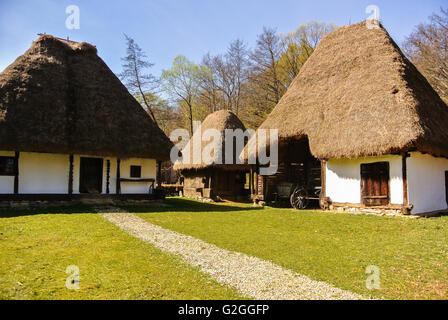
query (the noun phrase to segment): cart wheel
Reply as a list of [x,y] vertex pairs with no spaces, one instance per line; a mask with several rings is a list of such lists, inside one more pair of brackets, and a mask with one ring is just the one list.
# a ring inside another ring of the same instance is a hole
[[309,203],[307,190],[305,188],[301,187],[300,188],[296,188],[292,194],[291,193],[290,200],[291,205],[294,209],[301,210],[306,209]]

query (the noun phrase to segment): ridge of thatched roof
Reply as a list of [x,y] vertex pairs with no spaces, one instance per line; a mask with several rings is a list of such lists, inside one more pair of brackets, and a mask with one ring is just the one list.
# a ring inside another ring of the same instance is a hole
[[[191,160],[193,159],[194,145],[194,141],[201,141],[202,151],[206,145],[219,143],[216,141],[210,142],[202,141],[202,134],[209,129],[217,129],[221,134],[222,142],[222,146],[215,145],[218,147],[222,147],[222,161],[225,162],[224,153],[225,155],[225,129],[240,129],[244,132],[246,129],[244,125],[238,117],[233,112],[226,110],[221,110],[208,115],[201,125],[201,130],[196,130],[182,151],[184,155],[186,151],[190,150]],[[194,164],[192,160],[188,165],[178,161],[174,162],[174,170],[197,170],[209,168],[219,168],[227,170],[238,170],[247,168],[247,165],[239,165],[235,163],[239,155],[234,154],[234,164],[206,164],[203,160],[198,164]]]
[[169,159],[169,155],[172,144],[168,138],[152,120],[131,94],[97,54],[96,47],[90,44],[62,40],[48,35],[44,35],[33,42],[32,46],[0,75],[0,150],[73,154],[83,154],[97,156],[113,156],[125,158],[133,157],[152,158],[163,160]]
[[448,108],[425,78],[405,56],[384,28],[368,29],[365,22],[340,28],[324,37],[278,104],[260,128],[265,129],[270,128],[279,129],[279,139],[298,138],[304,135],[308,136],[311,150],[314,156],[321,159],[340,158],[354,158],[363,156],[378,155],[403,151],[417,150],[435,155],[448,157]]

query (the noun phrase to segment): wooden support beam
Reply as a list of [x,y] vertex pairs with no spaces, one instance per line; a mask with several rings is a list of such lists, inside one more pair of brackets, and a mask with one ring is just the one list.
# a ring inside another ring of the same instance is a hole
[[213,173],[213,169],[212,169],[209,175],[208,184],[208,188],[211,189],[212,187],[212,181]]
[[251,165],[250,170],[249,176],[250,194],[252,198],[254,195],[254,182],[253,184],[254,177],[253,173],[254,173],[253,167]]
[[20,152],[15,152],[14,171],[14,194],[18,194],[19,192],[19,164]]
[[257,175],[257,191],[258,189],[257,195],[258,199],[262,201],[265,201],[265,195],[267,194],[266,189],[267,189],[266,184],[265,176]]
[[403,206],[407,207],[408,205],[409,207],[408,192],[407,173],[407,159],[410,155],[407,153],[403,153],[402,156],[402,171],[403,191]]
[[106,162],[106,194],[110,194],[110,161],[109,158]]
[[[326,167],[327,161],[325,160],[321,160],[321,200],[325,200],[326,196],[327,198],[326,191]],[[321,203],[320,205],[322,206],[323,204]]]
[[74,162],[74,156],[71,154],[69,157],[69,174],[68,191],[69,195],[72,195],[73,193],[73,180]]
[[157,188],[161,188],[162,180],[162,176],[161,171],[162,163],[161,161],[157,161],[157,174],[156,178]]
[[120,165],[121,161],[118,157],[117,159],[117,164],[116,181],[116,194],[121,194],[121,182],[120,169]]

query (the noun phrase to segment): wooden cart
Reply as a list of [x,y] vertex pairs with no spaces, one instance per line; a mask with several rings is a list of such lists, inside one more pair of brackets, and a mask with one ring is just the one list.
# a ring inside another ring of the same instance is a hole
[[307,188],[302,186],[296,186],[290,196],[290,202],[292,207],[296,209],[301,210],[308,208],[311,201],[317,201],[321,202],[321,195],[322,187]]

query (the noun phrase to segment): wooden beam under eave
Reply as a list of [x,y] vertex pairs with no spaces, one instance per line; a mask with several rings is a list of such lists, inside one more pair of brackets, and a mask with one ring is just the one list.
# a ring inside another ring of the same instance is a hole
[[[326,171],[327,161],[325,160],[321,160],[321,202],[327,197],[326,192]],[[322,203],[319,204],[322,206]]]
[[19,192],[19,164],[20,152],[16,151],[15,153],[15,157],[14,166],[15,167],[14,174],[14,194],[18,194]]
[[409,156],[409,154],[407,153],[403,153],[402,156],[402,171],[403,191],[403,206],[405,207],[409,206],[408,191],[407,172],[407,159]]
[[162,161],[157,161],[157,169],[156,178],[157,188],[161,188],[162,180],[162,170],[161,172],[162,166]]
[[110,161],[111,160],[107,159],[106,164],[106,194],[110,194],[110,166]]
[[120,169],[120,165],[121,161],[118,157],[117,159],[117,164],[116,181],[116,194],[121,194],[121,182]]
[[251,199],[253,198],[254,194],[254,170],[252,165],[250,168],[249,179],[250,191]]
[[74,156],[71,154],[69,157],[69,174],[68,191],[69,195],[72,195],[73,193],[73,180],[74,162]]

